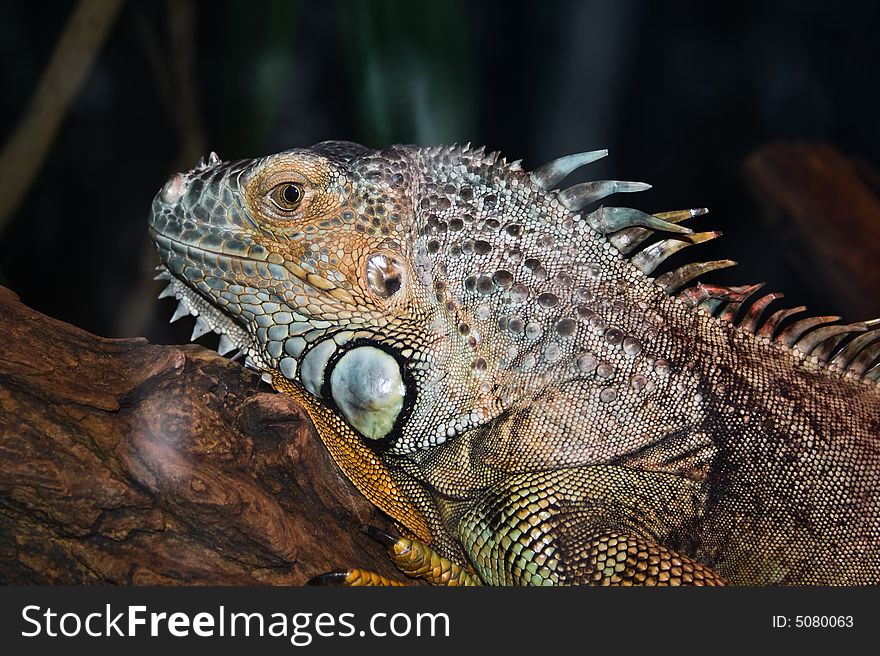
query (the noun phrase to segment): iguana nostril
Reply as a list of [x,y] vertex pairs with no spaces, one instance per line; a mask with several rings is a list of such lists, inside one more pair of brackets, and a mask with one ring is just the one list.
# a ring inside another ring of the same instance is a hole
[[178,202],[185,192],[188,186],[187,182],[180,173],[176,173],[170,178],[161,191],[160,196],[163,203],[170,204],[174,204]]

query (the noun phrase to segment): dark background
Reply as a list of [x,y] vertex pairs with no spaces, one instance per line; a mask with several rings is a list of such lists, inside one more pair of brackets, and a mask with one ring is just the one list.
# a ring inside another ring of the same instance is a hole
[[[719,283],[769,281],[768,289],[783,291],[792,305],[803,303],[824,314],[843,311],[776,253],[780,246],[764,229],[742,177],[743,160],[758,147],[776,139],[823,140],[877,168],[880,164],[880,56],[880,2],[679,3],[620,0],[537,2],[408,2],[380,1],[150,2],[129,0],[124,6],[22,205],[0,233],[0,280],[36,309],[106,336],[146,335],[156,341],[185,341],[192,322],[166,326],[172,302],[154,300],[160,284],[151,282],[154,259],[145,229],[151,198],[174,170],[191,167],[199,155],[213,148],[225,159],[249,157],[329,139],[349,139],[377,147],[396,142],[431,144],[457,141],[481,143],[531,167],[564,153],[608,147],[612,154],[582,175],[650,181],[655,188],[626,202],[648,211],[708,206],[713,212],[694,227],[725,230],[723,241],[701,247],[699,258],[732,257],[741,266],[712,276]],[[0,62],[5,86],[0,105],[0,136],[7,139],[23,112],[75,3],[7,2],[0,4]]]

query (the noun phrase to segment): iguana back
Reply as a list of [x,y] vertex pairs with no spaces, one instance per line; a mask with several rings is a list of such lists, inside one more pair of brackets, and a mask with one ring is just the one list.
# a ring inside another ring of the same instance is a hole
[[269,382],[304,403],[325,443],[346,475],[408,534],[475,580],[495,584],[634,583],[880,583],[880,367],[880,332],[871,324],[836,325],[831,317],[790,320],[791,311],[767,309],[780,295],[759,295],[759,286],[727,288],[691,282],[730,261],[692,264],[650,278],[671,252],[719,236],[714,232],[695,233],[679,224],[702,210],[653,214],[596,204],[612,193],[645,190],[644,184],[599,180],[556,191],[565,175],[605,153],[570,155],[531,172],[477,148],[395,146],[378,152],[344,142],[329,142],[260,159],[225,164],[216,158],[170,180],[154,201],[151,227],[171,293],[182,301],[177,315],[198,314],[195,334],[221,332],[221,350],[240,349]]

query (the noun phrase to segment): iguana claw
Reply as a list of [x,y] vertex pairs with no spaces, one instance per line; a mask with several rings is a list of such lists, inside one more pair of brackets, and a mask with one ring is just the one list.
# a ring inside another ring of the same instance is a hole
[[[361,525],[359,529],[385,546],[394,564],[408,577],[424,580],[434,585],[463,586],[482,585],[477,576],[458,565],[441,556],[429,546],[417,540],[393,536],[375,526]],[[308,585],[337,586],[403,586],[408,584],[368,570],[354,568],[341,572],[333,572],[317,576],[308,581]]]
[[394,564],[407,576],[424,580],[434,585],[463,586],[481,585],[479,578],[459,565],[443,557],[428,545],[418,540],[401,537],[396,538],[373,526],[363,525],[361,530],[375,539],[385,546]]
[[366,524],[363,524],[358,527],[362,532],[368,535],[380,543],[388,549],[392,549],[398,540],[398,539],[375,526]]
[[406,586],[406,582],[394,580],[374,572],[358,569],[351,569],[343,572],[332,572],[319,575],[314,577],[306,583],[310,586],[338,586],[353,587],[368,586],[372,587],[383,586]]

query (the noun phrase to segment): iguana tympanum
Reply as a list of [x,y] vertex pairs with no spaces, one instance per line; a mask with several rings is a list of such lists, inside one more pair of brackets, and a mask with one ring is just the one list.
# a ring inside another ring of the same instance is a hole
[[[760,286],[724,287],[692,282],[711,270],[734,264],[727,260],[689,264],[652,278],[657,265],[681,248],[717,237],[719,232],[695,232],[679,223],[706,210],[686,210],[654,214],[598,204],[607,195],[646,189],[640,182],[597,181],[556,189],[571,171],[607,154],[601,151],[565,156],[532,171],[471,146],[366,148],[349,142],[327,142],[258,159],[223,163],[214,153],[191,171],[173,175],[154,200],[149,228],[161,259],[159,278],[171,282],[163,294],[181,300],[174,318],[197,316],[193,338],[212,330],[220,335],[220,353],[239,350],[264,379],[302,404],[339,467],[364,495],[393,519],[404,537],[381,536],[404,573],[445,584],[880,584],[880,333],[873,322],[838,325],[835,317],[788,319],[805,308],[768,310],[779,294],[757,295]],[[356,568],[321,579],[351,584],[390,584],[390,580]]]

